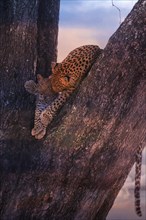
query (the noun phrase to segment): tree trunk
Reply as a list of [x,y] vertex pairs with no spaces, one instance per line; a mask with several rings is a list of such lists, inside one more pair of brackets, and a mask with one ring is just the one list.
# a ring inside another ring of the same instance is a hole
[[[0,138],[0,152],[1,158],[0,162],[1,180],[1,192],[0,196],[1,210],[1,219],[16,219],[20,219],[20,215],[22,215],[22,211],[19,207],[19,199],[23,197],[21,190],[23,191],[23,186],[19,187],[19,182],[21,178],[21,175],[28,174],[29,177],[31,172],[36,171],[39,167],[40,150],[42,147],[42,143],[35,140],[31,137],[30,132],[33,125],[35,102],[34,98],[27,93],[24,88],[24,83],[29,79],[35,79],[35,74],[40,69],[42,70],[41,74],[48,75],[50,66],[52,61],[56,60],[57,56],[56,51],[58,30],[59,10],[60,0],[23,0],[19,1],[7,0],[0,0],[0,68],[1,100],[1,106],[0,117],[1,121]],[[18,198],[18,208],[14,198],[17,194]],[[28,180],[25,177],[23,184]]]
[[[1,71],[3,82],[2,89],[4,98],[2,104],[3,115],[2,124],[2,138],[3,142],[2,149],[2,169],[3,173],[2,186],[2,219],[20,219],[79,220],[101,220],[105,219],[135,160],[135,154],[139,144],[144,144],[145,132],[145,120],[144,116],[145,102],[144,90],[146,91],[145,77],[146,67],[146,4],[145,0],[139,0],[132,11],[117,31],[110,39],[100,59],[96,62],[87,78],[83,81],[79,89],[62,109],[56,118],[49,127],[47,137],[42,141],[37,141],[30,137],[30,128],[32,124],[32,100],[24,91],[23,87],[24,81],[28,80],[33,69],[34,54],[36,53],[36,26],[33,26],[34,30],[28,32],[30,25],[28,25],[24,32],[29,41],[22,41],[22,35],[18,35],[19,32],[13,31],[9,28],[9,23],[3,29],[3,35],[7,32],[9,33],[8,38],[3,38],[3,56],[0,55],[6,61],[5,68]],[[23,29],[23,25],[20,25],[18,30]],[[31,24],[31,17],[29,17],[29,24]],[[15,39],[19,38],[19,43]],[[30,62],[25,62],[27,58]]]

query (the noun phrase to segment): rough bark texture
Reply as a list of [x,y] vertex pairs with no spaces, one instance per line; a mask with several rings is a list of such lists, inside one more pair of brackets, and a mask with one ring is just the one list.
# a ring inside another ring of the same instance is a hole
[[[105,219],[135,160],[136,149],[139,144],[144,144],[145,132],[145,120],[144,116],[145,102],[144,90],[146,91],[145,77],[146,69],[146,1],[140,0],[126,19],[117,31],[110,39],[100,59],[96,62],[87,78],[83,82],[79,89],[62,109],[56,118],[49,127],[47,137],[43,141],[36,141],[30,137],[30,128],[32,119],[31,101],[23,89],[23,83],[28,77],[33,68],[30,64],[26,65],[25,55],[33,63],[33,51],[35,51],[34,30],[32,35],[28,34],[30,40],[25,42],[22,46],[21,51],[20,62],[18,66],[15,63],[19,50],[7,48],[3,52],[3,57],[10,62],[8,71],[2,71],[3,83],[3,92],[5,103],[2,105],[4,113],[2,126],[4,134],[2,149],[2,169],[3,173],[2,186],[2,219],[25,219],[88,220],[100,220]],[[30,53],[22,54],[22,51],[27,50],[26,42],[29,42],[29,49]],[[11,37],[12,32],[8,31],[9,35],[9,39],[15,39],[15,31]],[[15,77],[15,65],[18,68]],[[13,56],[11,56],[13,50]]]
[[[0,70],[1,98],[0,105],[1,103],[0,120],[1,124],[0,129],[0,159],[1,185],[0,204],[1,202],[1,219],[16,219],[20,219],[20,215],[22,215],[22,211],[19,207],[19,199],[23,197],[20,191],[24,189],[22,185],[20,190],[18,185],[22,174],[30,173],[36,170],[39,166],[38,162],[40,157],[40,150],[42,147],[42,143],[35,140],[31,137],[30,132],[33,125],[33,121],[35,104],[35,99],[26,92],[24,88],[24,83],[30,79],[35,79],[35,72],[42,68],[41,74],[48,75],[51,62],[55,60],[57,56],[56,52],[58,31],[59,9],[60,0],[56,0],[8,0],[0,0]],[[14,194],[19,196],[18,200],[13,198]],[[18,201],[18,208],[15,202]],[[25,177],[23,185],[27,179]],[[42,55],[42,51],[44,51],[44,55]],[[38,62],[38,69],[36,67]]]

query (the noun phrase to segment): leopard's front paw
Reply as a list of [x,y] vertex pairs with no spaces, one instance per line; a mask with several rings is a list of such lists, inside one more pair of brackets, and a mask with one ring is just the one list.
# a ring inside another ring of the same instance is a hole
[[40,139],[41,139],[45,136],[46,132],[46,128],[43,128],[41,132],[36,135],[35,134],[35,138],[39,140]]
[[31,131],[31,135],[34,136],[41,132],[42,128],[40,127],[34,127]]
[[35,136],[36,139],[41,139],[45,136],[46,132],[46,128],[43,126],[37,126],[39,127],[34,127],[31,132],[32,136]]
[[45,109],[41,114],[40,116],[41,122],[46,128],[47,126],[50,122],[51,122],[53,118],[51,114],[49,114]]
[[37,88],[37,84],[32,80],[28,80],[30,81],[26,81],[24,85],[25,88],[27,92],[32,93],[30,94],[35,94],[36,95],[38,93]]

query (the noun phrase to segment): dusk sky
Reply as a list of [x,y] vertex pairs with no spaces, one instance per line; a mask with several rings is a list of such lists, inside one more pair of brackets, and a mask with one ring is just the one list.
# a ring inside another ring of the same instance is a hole
[[[105,47],[111,35],[116,31],[120,24],[120,18],[122,23],[125,18],[131,10],[137,1],[135,0],[113,0],[114,4],[120,9],[121,13],[120,16],[118,10],[112,6],[112,0],[61,0],[60,19],[59,29],[58,52],[58,62],[61,62],[67,55],[70,51],[77,47],[82,45],[93,44],[98,45],[102,48]],[[133,193],[134,185],[134,178],[135,172],[134,167],[131,171],[110,212],[108,216],[107,220],[146,220],[146,212],[143,207],[146,207],[146,148],[143,153],[142,177],[141,181],[142,185],[141,195],[142,199],[142,205],[143,217],[139,218],[135,213],[134,206],[134,191]]]
[[[108,41],[110,37],[117,29],[119,27],[120,21],[119,11],[114,7],[112,5],[112,0],[61,0],[60,17],[59,31],[58,54],[58,61],[62,61],[69,52],[73,49],[79,46],[89,44],[96,44],[103,48],[104,48]],[[132,8],[136,2],[135,0],[113,0],[114,4],[121,10],[121,21],[123,21]]]

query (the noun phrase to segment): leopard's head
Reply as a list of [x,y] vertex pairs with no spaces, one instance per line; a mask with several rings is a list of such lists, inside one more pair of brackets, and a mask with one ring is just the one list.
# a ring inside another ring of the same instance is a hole
[[67,73],[67,69],[66,66],[63,66],[62,63],[55,63],[53,62],[51,66],[52,68],[52,75],[50,77],[52,87],[55,92],[62,92],[64,90],[68,89],[70,86],[70,77]]

